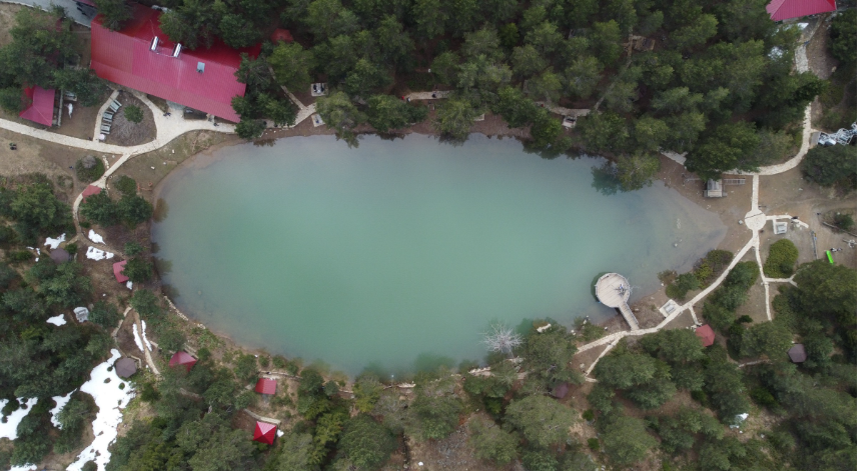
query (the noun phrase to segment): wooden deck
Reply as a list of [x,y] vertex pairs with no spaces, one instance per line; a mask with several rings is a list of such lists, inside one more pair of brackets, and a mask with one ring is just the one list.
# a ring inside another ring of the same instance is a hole
[[631,285],[625,277],[616,273],[608,273],[599,278],[595,286],[595,292],[598,299],[602,304],[619,310],[632,330],[639,330],[639,324],[628,303],[631,292]]

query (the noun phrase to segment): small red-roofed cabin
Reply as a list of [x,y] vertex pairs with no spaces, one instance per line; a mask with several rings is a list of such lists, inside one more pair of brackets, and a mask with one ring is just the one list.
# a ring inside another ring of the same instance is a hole
[[230,103],[235,96],[245,96],[246,85],[237,81],[235,74],[240,66],[242,52],[253,58],[258,57],[260,45],[242,49],[233,49],[219,39],[215,39],[209,49],[202,47],[191,50],[171,41],[161,29],[159,19],[162,12],[132,2],[132,17],[120,31],[112,31],[103,25],[104,15],[95,16],[91,24],[91,67],[100,78],[237,123],[240,119]]
[[277,433],[277,429],[276,425],[271,424],[263,422],[257,421],[254,433],[253,440],[255,441],[272,445]]
[[195,358],[186,352],[182,351],[179,351],[174,354],[170,360],[169,365],[171,368],[177,366],[184,366],[188,372],[190,371],[197,361]]
[[255,389],[257,393],[268,395],[272,395],[276,394],[277,385],[277,381],[275,379],[267,378],[260,378],[257,383]]
[[44,89],[38,86],[30,87],[24,89],[23,93],[29,103],[26,107],[19,115],[19,117],[47,126],[52,126],[55,101],[55,89]]
[[293,37],[290,32],[290,31],[286,29],[282,29],[278,28],[273,33],[270,38],[273,43],[284,42],[290,43],[294,41]]
[[88,185],[84,190],[82,193],[82,202],[86,202],[86,199],[90,196],[101,193],[102,189],[99,187],[92,185]]
[[769,14],[772,21],[780,21],[812,15],[822,13],[836,11],[836,5],[835,0],[773,0],[766,6],[766,10]]
[[126,283],[129,279],[124,273],[125,266],[128,260],[122,260],[124,261],[113,263],[113,269],[114,275],[118,283]]
[[707,324],[698,327],[695,332],[697,337],[699,337],[702,342],[703,347],[707,347],[713,344],[715,339],[715,334],[712,328]]

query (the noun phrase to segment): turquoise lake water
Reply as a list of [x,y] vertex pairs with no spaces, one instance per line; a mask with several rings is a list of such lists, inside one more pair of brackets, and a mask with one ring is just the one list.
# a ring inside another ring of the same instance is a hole
[[524,319],[550,317],[570,326],[575,318],[590,315],[595,322],[616,314],[593,300],[589,284],[599,272],[615,271],[624,274],[635,288],[632,301],[660,287],[656,274],[664,269],[686,269],[721,240],[726,231],[716,214],[704,210],[660,183],[636,192],[605,195],[593,188],[591,169],[603,161],[590,158],[545,160],[524,152],[519,142],[474,135],[464,145],[455,147],[422,135],[392,141],[366,136],[355,150],[329,136],[287,138],[265,147],[243,144],[196,157],[169,175],[161,190],[158,211],[165,215],[152,227],[162,276],[178,307],[186,314],[245,345],[310,361],[322,360],[335,368],[354,374],[369,365],[393,371],[412,369],[418,360],[436,357],[481,359],[486,353],[479,340],[493,320],[517,327]]

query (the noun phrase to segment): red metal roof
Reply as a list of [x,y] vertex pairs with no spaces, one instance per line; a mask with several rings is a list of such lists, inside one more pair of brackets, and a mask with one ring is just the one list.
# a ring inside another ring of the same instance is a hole
[[19,115],[19,117],[41,124],[48,126],[53,126],[53,113],[55,101],[55,89],[49,89],[47,90],[37,86],[25,88],[23,92],[30,103]]
[[127,260],[122,260],[124,261],[113,263],[113,270],[116,280],[120,283],[125,283],[130,279],[123,274],[124,270]]
[[[246,85],[239,83],[234,75],[240,64],[240,53],[245,52],[251,57],[257,57],[261,46],[236,50],[229,47],[217,39],[210,49],[182,50],[177,57],[173,57],[175,46],[159,28],[160,12],[135,3],[134,17],[123,30],[116,32],[111,31],[102,25],[103,16],[99,15],[92,21],[91,66],[101,78],[235,122],[239,121],[239,117],[231,107],[231,99],[237,95],[244,96]],[[155,51],[149,50],[156,36],[159,40]],[[203,64],[204,72],[198,72],[199,64]]]
[[821,13],[835,11],[836,7],[835,0],[774,0],[765,7],[773,21],[779,21]]
[[101,188],[93,185],[88,185],[82,193],[82,201],[85,202],[88,196],[93,196],[91,195],[99,194],[102,190]]
[[290,43],[294,41],[294,40],[289,30],[277,28],[271,36],[271,41],[275,43],[282,41],[288,42]]
[[277,385],[277,381],[275,379],[265,378],[260,378],[257,383],[255,389],[256,392],[263,394],[273,395],[276,394]]
[[697,328],[695,332],[696,336],[700,338],[704,347],[708,347],[714,343],[715,334],[712,328],[707,324],[705,324]]
[[196,359],[186,352],[182,351],[179,351],[174,354],[170,360],[169,365],[171,367],[177,366],[177,365],[186,367],[187,371],[190,371],[193,366],[197,361]]
[[257,421],[256,424],[253,440],[271,445],[272,445],[276,436],[277,429],[276,425],[271,424]]

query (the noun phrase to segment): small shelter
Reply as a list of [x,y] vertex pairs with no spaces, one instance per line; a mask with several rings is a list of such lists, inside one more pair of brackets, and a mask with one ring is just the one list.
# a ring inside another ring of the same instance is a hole
[[124,261],[113,263],[113,269],[114,275],[118,283],[126,283],[129,279],[124,273],[125,265],[126,267],[127,260],[122,260]]
[[70,261],[71,255],[67,251],[61,248],[56,248],[50,252],[50,257],[55,264],[60,264]]
[[267,378],[260,378],[257,383],[255,389],[257,393],[268,395],[272,395],[276,394],[277,385],[277,381],[275,379]]
[[171,368],[177,366],[185,366],[187,371],[190,371],[193,366],[197,361],[195,358],[186,352],[182,351],[179,351],[174,354],[170,360],[169,365]]
[[807,355],[803,344],[794,344],[788,351],[788,355],[790,359],[793,363],[801,363],[807,360]]
[[835,0],[773,0],[766,6],[766,10],[769,14],[772,21],[781,21],[811,15],[828,12],[836,11],[836,5]]
[[704,347],[707,347],[713,344],[715,339],[715,333],[708,323],[697,328],[695,332],[696,336],[700,338]]
[[136,373],[137,369],[136,362],[132,359],[127,357],[123,357],[116,361],[114,365],[115,370],[117,375],[123,378],[127,378],[131,376]]
[[293,37],[289,30],[285,29],[278,28],[273,33],[270,38],[273,43],[285,42],[290,43],[294,41]]
[[554,398],[561,399],[565,398],[569,391],[569,383],[561,383],[552,388],[551,394]]
[[19,115],[19,117],[47,126],[53,126],[53,116],[55,101],[55,89],[44,89],[38,86],[30,87],[24,89],[23,93],[29,103]]
[[92,185],[88,185],[84,190],[81,195],[82,197],[82,202],[86,201],[87,197],[97,194],[101,193],[102,189],[99,187]]
[[89,310],[85,307],[78,307],[73,310],[75,316],[79,323],[88,322]]
[[257,421],[254,433],[253,440],[255,441],[272,445],[276,436],[277,432],[277,426],[273,424]]
[[709,179],[706,184],[706,188],[704,192],[704,197],[715,198],[719,198],[725,196],[723,190],[722,181],[720,180]]

